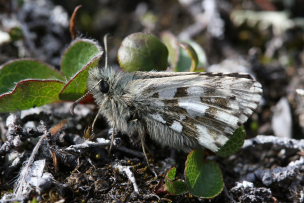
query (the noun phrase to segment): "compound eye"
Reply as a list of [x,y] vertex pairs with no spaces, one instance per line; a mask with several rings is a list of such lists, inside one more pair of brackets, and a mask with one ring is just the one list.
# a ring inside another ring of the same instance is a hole
[[99,85],[100,91],[103,93],[108,93],[109,91],[109,85],[107,81],[103,80],[102,80]]

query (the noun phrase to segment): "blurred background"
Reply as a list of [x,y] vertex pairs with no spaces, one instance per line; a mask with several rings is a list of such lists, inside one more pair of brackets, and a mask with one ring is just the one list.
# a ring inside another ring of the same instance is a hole
[[304,3],[300,0],[168,0],[164,1],[150,0],[135,0],[131,1],[119,0],[98,0],[92,1],[70,0],[0,0],[0,65],[12,59],[27,57],[39,59],[60,68],[60,58],[65,49],[72,40],[69,31],[69,19],[77,5],[83,5],[76,17],[76,28],[78,36],[98,40],[102,45],[102,38],[106,33],[110,33],[109,48],[110,64],[117,64],[117,51],[123,38],[134,32],[150,32],[161,38],[165,32],[181,41],[191,41],[200,47],[201,63],[207,71],[236,72],[246,72],[251,74],[263,85],[264,93],[261,107],[248,126],[249,135],[264,134],[273,134],[283,137],[303,138],[304,122],[304,112],[303,93],[304,81],[303,70],[304,54],[303,50],[304,38],[303,32],[304,26]]

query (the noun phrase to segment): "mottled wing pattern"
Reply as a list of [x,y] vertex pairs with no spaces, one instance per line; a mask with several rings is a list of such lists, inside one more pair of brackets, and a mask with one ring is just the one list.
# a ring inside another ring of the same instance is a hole
[[138,99],[146,101],[142,102],[151,105],[152,112],[148,112],[147,116],[154,120],[167,126],[176,132],[188,136],[195,137],[199,144],[215,152],[228,141],[229,137],[238,127],[244,123],[257,107],[261,97],[262,89],[260,84],[252,79],[250,75],[235,73],[224,74],[220,73],[163,73],[155,72],[141,73],[137,72],[135,76],[138,79],[132,84],[133,94],[138,95]]

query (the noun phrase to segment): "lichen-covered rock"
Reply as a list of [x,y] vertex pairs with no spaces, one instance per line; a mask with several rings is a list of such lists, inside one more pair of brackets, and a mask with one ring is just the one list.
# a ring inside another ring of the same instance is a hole
[[244,181],[240,183],[238,181],[237,185],[230,190],[233,196],[233,199],[237,202],[249,202],[253,203],[266,202],[273,202],[274,200],[272,197],[272,193],[270,189],[263,187],[254,187],[253,183],[245,181]]

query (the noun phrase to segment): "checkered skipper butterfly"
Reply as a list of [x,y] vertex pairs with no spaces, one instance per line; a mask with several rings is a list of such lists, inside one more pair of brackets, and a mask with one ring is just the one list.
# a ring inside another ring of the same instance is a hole
[[111,68],[107,67],[103,69],[96,68],[91,70],[88,82],[88,88],[92,90],[96,102],[99,106],[100,110],[99,112],[106,117],[110,125],[121,132],[131,134],[137,134],[143,136],[148,135],[154,140],[162,144],[187,151],[196,148],[204,147],[214,152],[218,151],[228,140],[235,130],[244,123],[257,107],[260,100],[262,91],[260,83],[252,79],[251,75],[235,73],[224,74],[220,73],[170,72],[138,72],[128,73],[115,71]]

